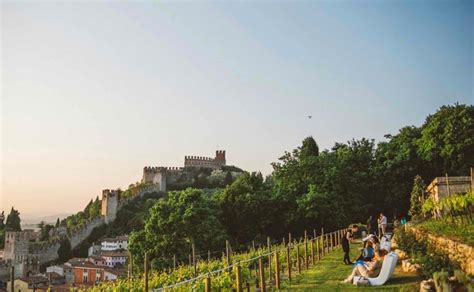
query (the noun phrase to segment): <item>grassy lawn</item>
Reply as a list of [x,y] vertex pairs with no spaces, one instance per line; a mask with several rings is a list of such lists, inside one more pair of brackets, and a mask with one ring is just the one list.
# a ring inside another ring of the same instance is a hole
[[436,221],[429,220],[415,226],[430,233],[435,235],[442,236],[461,242],[465,243],[469,245],[474,246],[474,224],[465,222],[461,223],[459,219],[455,224],[447,222],[443,220]]
[[[355,286],[351,284],[345,284],[339,283],[351,273],[352,266],[345,265],[342,261],[343,254],[341,249],[339,248],[324,257],[324,258],[313,267],[307,271],[303,271],[301,275],[296,276],[296,272],[293,272],[293,278],[289,286],[287,281],[284,282],[284,289],[294,291],[345,291],[349,290],[368,291],[419,291],[418,285],[422,278],[416,275],[403,273],[398,265],[392,278],[383,286],[376,287],[364,286]],[[358,249],[361,244],[353,244],[351,248],[351,259],[356,258],[359,253]]]

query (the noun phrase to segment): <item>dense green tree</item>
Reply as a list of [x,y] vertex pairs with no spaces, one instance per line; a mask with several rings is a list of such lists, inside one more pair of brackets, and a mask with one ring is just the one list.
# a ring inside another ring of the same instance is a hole
[[277,203],[271,195],[271,188],[264,186],[263,176],[259,173],[253,173],[245,173],[239,177],[230,185],[216,195],[218,200],[221,212],[221,220],[227,232],[236,244],[242,244],[258,238],[263,238],[272,233],[270,224],[276,219],[278,212],[275,208]]
[[57,229],[60,225],[60,220],[58,217],[55,225],[55,226]]
[[376,187],[379,195],[375,201],[377,208],[382,209],[386,212],[392,214],[405,214],[409,207],[410,193],[412,186],[412,180],[415,175],[424,173],[423,169],[426,167],[423,161],[418,154],[417,145],[416,141],[421,137],[421,129],[412,126],[400,129],[398,135],[386,135],[388,141],[380,142],[378,145],[375,156],[376,160],[375,174],[374,179],[377,182]]
[[233,181],[232,173],[229,171],[227,171],[224,179],[224,186],[226,186],[230,185]]
[[63,238],[60,242],[60,246],[58,250],[58,262],[62,263],[67,261],[68,260],[72,257],[71,243],[70,243],[69,239],[65,238]]
[[5,230],[8,231],[21,231],[21,223],[20,214],[18,210],[15,210],[12,206],[12,208],[9,215],[7,217],[5,226]]
[[433,170],[430,174],[435,177],[441,173],[447,173],[451,175],[463,175],[469,172],[469,167],[474,166],[474,106],[470,105],[462,105],[456,104],[451,106],[442,106],[435,114],[428,116],[425,122],[421,128],[421,137],[417,141],[418,151],[423,160],[428,162],[429,167]]
[[192,189],[190,188],[183,191],[170,192],[168,199],[159,199],[150,210],[148,217],[145,222],[144,230],[139,232],[134,232],[130,239],[130,250],[138,260],[142,259],[145,251],[157,262],[157,265],[166,265],[168,260],[175,254],[182,259],[186,257],[193,243],[195,246],[196,250],[203,251],[212,250],[216,248],[222,248],[226,235],[223,227],[218,219],[217,207],[205,194],[202,190]]

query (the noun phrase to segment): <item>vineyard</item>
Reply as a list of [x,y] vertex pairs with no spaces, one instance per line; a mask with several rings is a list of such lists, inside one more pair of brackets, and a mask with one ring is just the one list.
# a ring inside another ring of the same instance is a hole
[[278,289],[286,287],[294,276],[314,265],[322,258],[340,245],[340,240],[344,230],[340,230],[326,234],[322,233],[316,237],[316,230],[313,230],[313,237],[309,237],[306,232],[303,238],[293,240],[290,233],[288,237],[288,244],[284,238],[281,242],[272,242],[267,237],[267,245],[258,247],[253,246],[244,252],[233,254],[229,245],[226,246],[226,250],[220,258],[203,260],[190,260],[191,264],[185,265],[179,265],[175,267],[159,271],[148,272],[148,264],[145,260],[145,272],[139,274],[129,270],[129,275],[127,279],[123,279],[113,282],[100,284],[91,288],[79,290],[80,291],[187,291],[191,290],[202,291],[209,291],[217,289],[235,289],[240,290],[260,287],[260,291],[264,291],[268,288],[274,288]]
[[466,194],[458,194],[450,196],[445,197],[440,200],[436,200],[432,197],[430,197],[423,203],[422,207],[422,211],[425,217],[431,216],[435,219],[444,219],[452,223],[460,222],[462,224],[473,221],[472,214],[474,210],[474,193],[472,191]]

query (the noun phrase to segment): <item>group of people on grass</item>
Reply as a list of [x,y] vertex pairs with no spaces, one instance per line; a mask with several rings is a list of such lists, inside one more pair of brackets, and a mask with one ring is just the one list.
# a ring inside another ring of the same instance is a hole
[[[351,283],[355,276],[372,277],[376,276],[379,272],[384,258],[388,251],[385,249],[380,247],[380,242],[379,238],[385,235],[387,223],[387,219],[382,212],[377,221],[377,226],[372,220],[372,215],[367,222],[368,235],[362,239],[363,247],[360,255],[354,263],[350,260],[350,244],[353,239],[353,235],[358,232],[358,225],[353,225],[351,229],[347,230],[343,236],[341,242],[344,253],[343,261],[347,265],[355,265],[352,273],[342,282],[347,283]],[[376,231],[375,227],[376,226],[379,228]],[[377,232],[378,230],[378,237],[377,238]]]

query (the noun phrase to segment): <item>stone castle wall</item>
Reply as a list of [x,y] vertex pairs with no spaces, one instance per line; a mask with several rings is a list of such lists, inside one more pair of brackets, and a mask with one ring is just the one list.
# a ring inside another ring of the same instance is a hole
[[69,237],[71,244],[71,248],[75,248],[91,234],[94,228],[98,227],[104,224],[105,224],[105,217],[103,216],[99,216],[89,221],[84,225],[84,226],[72,232]]

